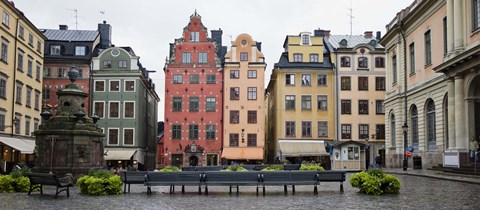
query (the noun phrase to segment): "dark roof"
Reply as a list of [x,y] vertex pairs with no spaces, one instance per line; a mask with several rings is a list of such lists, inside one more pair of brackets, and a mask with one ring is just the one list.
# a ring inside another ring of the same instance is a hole
[[93,41],[99,36],[99,32],[98,31],[90,30],[67,30],[47,29],[40,29],[47,38],[47,40],[66,41]]
[[337,147],[338,147],[348,144],[356,144],[360,146],[364,146],[368,143],[366,141],[360,140],[356,141],[352,140],[347,140],[349,141],[339,141],[332,146]]
[[[335,49],[340,48],[353,48],[361,44],[370,44],[372,47],[377,48],[384,48],[381,44],[377,43],[379,42],[376,38],[375,36],[370,37],[366,37],[363,35],[331,35],[325,38],[329,41],[327,42],[332,45]],[[346,40],[346,45],[339,44],[342,40]]]
[[301,62],[289,62],[288,59],[288,52],[283,52],[278,62],[274,64],[274,67],[283,68],[295,68],[316,69],[330,69],[334,68],[330,60],[329,54],[327,53],[323,55],[323,63],[319,63]]

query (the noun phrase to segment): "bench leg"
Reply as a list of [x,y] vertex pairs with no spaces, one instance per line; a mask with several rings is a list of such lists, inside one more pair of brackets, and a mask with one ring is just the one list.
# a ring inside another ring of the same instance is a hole
[[41,183],[40,188],[40,192],[42,196],[43,194],[43,185]]
[[256,189],[256,194],[258,197],[259,193],[259,186],[257,184]]
[[130,193],[130,184],[128,184],[128,193]]
[[124,183],[124,188],[123,186],[124,190],[123,192],[124,192],[125,195],[126,191],[126,185],[128,184]]
[[292,185],[292,194],[295,194],[295,185]]
[[32,184],[30,184],[30,186],[29,190],[28,195],[31,195],[31,193],[33,189]]
[[67,195],[68,198],[69,196],[69,186],[67,186],[67,191],[66,189]]
[[265,197],[265,185],[263,185],[263,194]]
[[237,186],[237,196],[239,193],[239,186],[237,184],[236,188]]
[[343,181],[340,185],[340,192],[344,193],[342,192],[344,192],[343,183]]
[[314,195],[318,195],[318,190],[317,185],[314,185]]
[[208,195],[208,186],[206,184],[205,189],[205,194]]
[[284,185],[284,194],[287,194],[287,185]]
[[201,194],[201,185],[199,185],[198,189],[198,193]]
[[185,187],[186,186],[182,185],[182,194],[186,193],[185,192]]

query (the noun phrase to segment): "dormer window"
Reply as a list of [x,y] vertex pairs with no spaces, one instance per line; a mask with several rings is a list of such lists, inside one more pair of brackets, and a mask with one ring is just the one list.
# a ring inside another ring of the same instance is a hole
[[75,49],[75,55],[78,56],[84,56],[86,53],[86,47],[84,46],[76,46]]
[[190,32],[190,42],[199,42],[199,32]]
[[59,45],[53,45],[51,46],[50,47],[50,55],[60,55],[61,51],[61,46]]
[[310,45],[310,36],[307,34],[303,34],[302,36],[301,34],[302,41],[302,45]]

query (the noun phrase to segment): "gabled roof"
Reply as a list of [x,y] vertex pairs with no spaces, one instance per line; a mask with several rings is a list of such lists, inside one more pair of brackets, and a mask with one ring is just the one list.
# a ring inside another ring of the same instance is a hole
[[99,32],[98,31],[90,30],[67,30],[47,29],[40,29],[47,38],[47,40],[56,41],[95,41],[95,39],[99,36]]
[[278,62],[274,64],[274,68],[295,68],[302,69],[300,68],[309,69],[331,69],[334,67],[333,66],[328,55],[329,54],[324,54],[323,57],[323,63],[299,62],[289,62],[288,57],[288,52],[283,52]]
[[[379,40],[376,40],[376,37],[374,36],[367,38],[363,35],[351,35],[353,36],[347,35],[330,35],[327,37],[325,37],[330,44],[336,49],[339,48],[354,48],[359,45],[362,44],[369,44],[373,40],[375,44],[376,45],[371,45],[372,47],[377,48],[384,48],[383,46],[379,44]],[[345,39],[347,44],[345,45],[340,44],[340,42]]]

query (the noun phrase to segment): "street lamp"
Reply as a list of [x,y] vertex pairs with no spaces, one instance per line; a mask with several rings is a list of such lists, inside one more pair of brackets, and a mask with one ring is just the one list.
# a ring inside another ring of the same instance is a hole
[[402,127],[404,136],[404,151],[402,152],[404,152],[403,156],[404,154],[403,165],[403,170],[406,171],[408,167],[408,161],[406,151],[407,153],[407,136],[408,126],[406,122],[405,122]]

